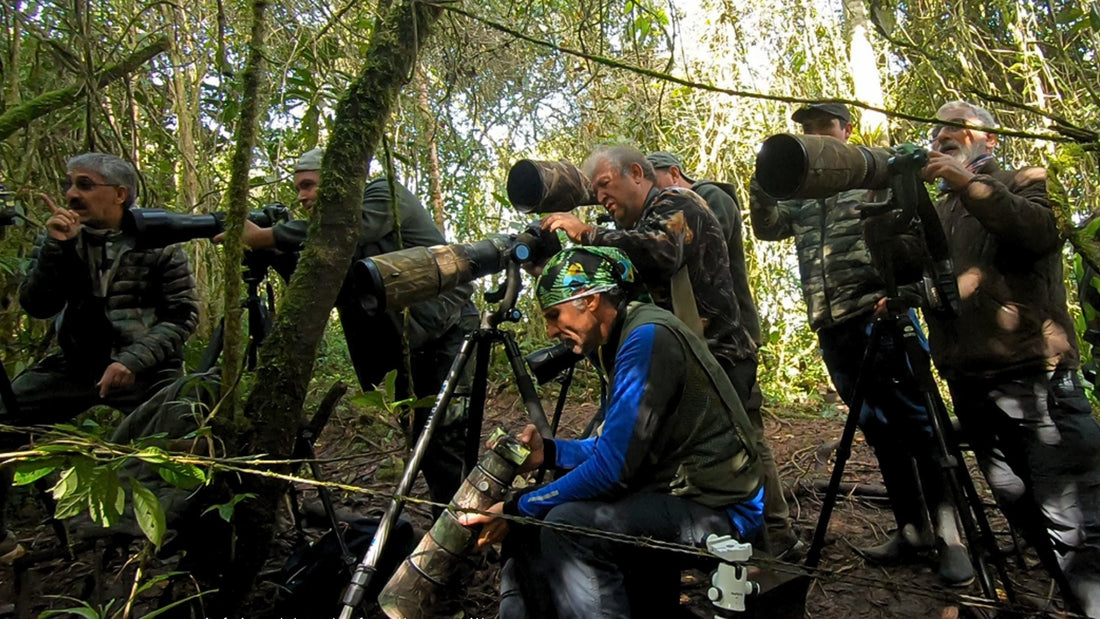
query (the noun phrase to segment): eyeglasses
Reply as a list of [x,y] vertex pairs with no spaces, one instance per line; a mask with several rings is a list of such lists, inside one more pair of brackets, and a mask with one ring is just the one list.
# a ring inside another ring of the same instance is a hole
[[70,188],[75,186],[78,191],[84,192],[88,192],[97,187],[119,187],[122,185],[110,183],[97,183],[86,177],[78,177],[74,180],[67,178],[60,181],[60,188],[63,193],[67,192]]
[[940,124],[934,125],[929,134],[930,140],[936,140],[941,133],[946,131],[954,133],[959,131],[970,130],[969,125],[976,121],[972,119],[966,118],[951,118],[944,121],[951,123],[955,123],[958,125],[952,125]]

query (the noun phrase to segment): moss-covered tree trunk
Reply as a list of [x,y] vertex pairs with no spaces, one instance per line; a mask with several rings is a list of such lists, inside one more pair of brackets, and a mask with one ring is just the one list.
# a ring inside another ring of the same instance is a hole
[[241,323],[243,312],[240,302],[242,287],[241,265],[243,256],[242,230],[249,208],[250,173],[257,136],[264,81],[266,77],[264,66],[264,48],[266,0],[256,0],[253,4],[253,19],[249,52],[242,78],[243,83],[240,113],[236,130],[236,146],[231,165],[231,174],[227,195],[227,209],[224,261],[224,313],[225,317],[222,374],[223,415],[230,418],[235,417],[236,407],[235,389],[242,367],[243,352],[242,347],[243,331]]
[[[439,15],[439,8],[407,0],[385,9],[375,27],[363,69],[341,99],[323,162],[319,200],[301,260],[286,292],[273,329],[264,345],[255,384],[243,411],[248,426],[239,437],[239,453],[263,453],[277,459],[291,456],[318,345],[357,243],[359,213],[368,166],[401,88],[408,80],[421,44]],[[287,485],[260,478],[242,478],[238,492],[254,492],[258,498],[238,504],[236,518],[236,549],[231,565],[225,567],[213,615],[233,614],[234,606],[244,598],[268,555],[276,512]]]

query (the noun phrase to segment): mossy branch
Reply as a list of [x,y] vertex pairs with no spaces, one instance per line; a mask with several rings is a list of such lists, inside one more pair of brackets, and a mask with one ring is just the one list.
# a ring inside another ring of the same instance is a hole
[[[36,119],[49,113],[75,104],[83,95],[84,85],[76,85],[41,94],[29,101],[5,111],[0,117],[0,140],[5,139],[13,133]],[[118,79],[132,73],[153,58],[169,49],[169,41],[167,37],[162,37],[145,47],[133,53],[118,64],[105,68],[96,75],[95,84],[101,88]]]

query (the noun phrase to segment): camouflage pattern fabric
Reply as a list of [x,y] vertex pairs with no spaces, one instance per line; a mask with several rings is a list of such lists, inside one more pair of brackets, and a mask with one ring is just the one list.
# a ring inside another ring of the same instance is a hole
[[507,181],[507,190],[509,201],[522,213],[541,213],[569,211],[578,206],[598,203],[588,178],[575,166],[567,160],[553,161],[542,161],[525,159],[519,161],[511,168]]
[[616,247],[624,252],[636,267],[640,281],[645,284],[655,303],[666,309],[671,309],[670,280],[682,266],[687,267],[708,347],[713,354],[733,362],[753,357],[757,348],[743,323],[733,290],[728,253],[721,225],[700,196],[689,190],[679,188],[655,189],[648,196],[639,220],[631,229],[617,230],[598,228],[584,239],[585,244]]
[[605,247],[574,247],[558,253],[548,261],[538,282],[536,293],[541,309],[545,309],[573,298],[577,298],[610,290],[624,283],[633,283],[636,279],[633,265],[624,253],[617,249]]

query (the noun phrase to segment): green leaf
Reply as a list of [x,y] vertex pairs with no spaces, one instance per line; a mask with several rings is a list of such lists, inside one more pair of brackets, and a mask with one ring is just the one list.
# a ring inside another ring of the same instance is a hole
[[384,398],[383,394],[377,391],[371,391],[369,392],[365,392],[350,399],[350,402],[355,405],[371,408],[384,408]]
[[166,531],[166,517],[162,506],[157,496],[150,490],[135,479],[131,479],[131,488],[134,504],[134,513],[139,526],[150,541],[159,549]]
[[125,503],[125,494],[120,484],[116,471],[103,467],[95,467],[91,473],[89,491],[87,496],[89,513],[93,521],[107,527],[117,523],[121,518]]
[[227,503],[212,505],[202,512],[202,516],[213,510],[217,510],[221,518],[226,522],[231,522],[237,504],[243,500],[256,498],[256,495],[252,493],[245,493],[241,494],[237,494]]
[[392,398],[396,397],[396,385],[397,371],[393,370],[386,375],[384,383],[385,383],[385,394]]
[[206,473],[200,468],[194,465],[176,462],[169,461],[159,464],[150,464],[162,479],[174,486],[184,489],[190,489],[206,483],[207,479]]
[[33,483],[61,467],[62,460],[58,458],[50,457],[49,458],[33,459],[22,461],[16,464],[15,469],[13,483],[17,486],[23,486]]

